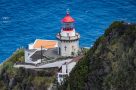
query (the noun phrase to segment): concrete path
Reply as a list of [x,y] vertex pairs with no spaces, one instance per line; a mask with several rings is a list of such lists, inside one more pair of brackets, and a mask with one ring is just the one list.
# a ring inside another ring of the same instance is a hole
[[69,62],[73,59],[68,59],[66,60],[58,61],[51,63],[49,63],[37,66],[31,65],[17,64],[14,65],[15,68],[19,68],[22,67],[30,69],[34,69],[38,68],[36,69],[40,68],[38,69],[43,68],[52,68],[56,67],[60,68],[65,62]]

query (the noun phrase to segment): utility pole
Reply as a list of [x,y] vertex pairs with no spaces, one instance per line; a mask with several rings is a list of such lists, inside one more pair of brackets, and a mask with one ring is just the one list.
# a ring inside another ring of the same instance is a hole
[[41,64],[42,62],[42,45],[41,47]]

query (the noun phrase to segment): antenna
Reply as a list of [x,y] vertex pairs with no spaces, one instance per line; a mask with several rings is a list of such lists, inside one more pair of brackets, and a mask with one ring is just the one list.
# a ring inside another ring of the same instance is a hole
[[68,16],[70,12],[69,7],[66,11],[66,13]]
[[41,64],[42,62],[42,54],[43,56],[42,51],[42,45],[41,48]]

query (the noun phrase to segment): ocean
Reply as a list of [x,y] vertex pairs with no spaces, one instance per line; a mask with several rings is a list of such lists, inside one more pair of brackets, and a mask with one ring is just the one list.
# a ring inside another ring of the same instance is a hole
[[136,0],[0,0],[0,63],[2,62],[11,55],[18,48],[22,47],[26,48],[28,44],[34,42],[35,39],[56,39],[56,33],[60,31],[61,25],[61,19],[65,16],[66,12],[66,9],[70,9],[70,13],[72,17],[76,20],[75,25],[77,33],[78,31],[81,35],[80,44],[81,47],[90,47],[95,42],[97,38],[103,34],[105,30],[113,21],[117,21],[121,20],[129,22],[136,22]]

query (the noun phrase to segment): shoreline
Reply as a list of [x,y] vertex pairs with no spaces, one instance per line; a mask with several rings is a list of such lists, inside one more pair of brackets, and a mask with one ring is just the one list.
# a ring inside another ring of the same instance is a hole
[[0,63],[0,67],[1,66],[11,58],[18,50],[23,49],[24,48],[19,48],[17,49],[7,58]]

